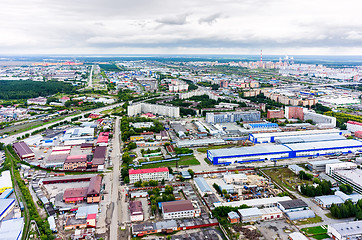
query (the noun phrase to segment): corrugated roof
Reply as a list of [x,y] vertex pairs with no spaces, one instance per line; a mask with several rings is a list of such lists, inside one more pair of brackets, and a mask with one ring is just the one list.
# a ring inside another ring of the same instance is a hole
[[32,155],[30,154],[34,155],[34,153],[28,146],[25,142],[21,141],[21,142],[14,143],[13,146],[18,155],[21,157],[25,155]]
[[150,173],[163,172],[167,172],[170,170],[166,167],[160,167],[162,168],[158,168],[142,169],[129,169],[129,173],[130,175],[133,174],[141,174]]
[[181,200],[179,201],[163,202],[162,204],[162,208],[164,213],[176,212],[183,211],[194,210],[194,208],[192,204],[191,200]]
[[259,154],[264,153],[269,153],[286,152],[290,152],[289,148],[283,145],[257,145],[259,146],[246,147],[234,148],[220,149],[208,150],[213,157],[229,157],[243,155]]
[[314,142],[302,143],[290,144],[286,144],[284,145],[295,151],[299,151],[315,149],[315,150],[320,149],[338,148],[347,147],[362,147],[362,142],[357,140],[337,140],[335,141],[330,141]]
[[207,183],[204,178],[198,177],[199,178],[194,178],[195,183],[196,183],[199,188],[203,193],[212,192],[211,188],[210,187]]

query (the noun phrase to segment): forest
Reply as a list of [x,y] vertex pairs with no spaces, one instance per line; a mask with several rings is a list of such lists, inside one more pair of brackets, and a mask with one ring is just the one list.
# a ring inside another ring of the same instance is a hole
[[52,95],[59,92],[64,93],[71,94],[75,92],[76,88],[69,83],[67,83],[56,81],[51,81],[43,82],[27,80],[26,81],[18,80],[10,81],[6,80],[2,80],[0,83],[0,99],[4,100],[21,99],[26,99],[33,98],[41,96],[47,96]]

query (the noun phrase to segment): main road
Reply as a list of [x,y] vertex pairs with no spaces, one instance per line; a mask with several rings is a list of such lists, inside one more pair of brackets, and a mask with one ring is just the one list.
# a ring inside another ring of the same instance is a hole
[[113,168],[113,177],[111,177],[112,184],[111,191],[111,202],[114,207],[113,210],[110,227],[110,238],[108,239],[118,239],[119,225],[118,209],[119,197],[119,192],[120,162],[120,124],[119,117],[117,117],[115,123],[115,131],[114,133],[112,146],[113,146],[112,156]]

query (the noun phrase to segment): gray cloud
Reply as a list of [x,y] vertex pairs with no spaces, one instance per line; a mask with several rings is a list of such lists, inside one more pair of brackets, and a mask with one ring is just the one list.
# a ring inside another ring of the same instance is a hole
[[204,23],[211,24],[215,23],[216,20],[221,17],[221,13],[215,13],[217,14],[208,15],[210,16],[203,17],[199,19],[199,23]]
[[172,16],[168,16],[158,19],[156,19],[156,22],[159,23],[167,25],[183,25],[187,23],[187,16],[190,14],[179,14],[181,15]]

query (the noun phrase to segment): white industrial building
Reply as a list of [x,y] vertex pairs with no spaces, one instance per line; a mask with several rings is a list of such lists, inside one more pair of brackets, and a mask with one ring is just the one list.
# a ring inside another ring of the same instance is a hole
[[314,199],[317,204],[324,209],[328,209],[334,204],[338,206],[348,200],[355,204],[361,199],[362,199],[362,195],[357,193],[353,193],[349,195],[346,194],[340,191],[337,191],[333,194],[335,195],[330,195],[318,196]]
[[357,131],[362,131],[362,123],[353,121],[347,121],[347,130],[353,133]]
[[332,172],[331,176],[336,180],[341,183],[346,184],[348,184],[353,187],[353,190],[360,194],[362,194],[362,180],[361,178],[362,174],[362,170],[357,168],[351,170],[350,169],[346,170],[336,170]]
[[21,240],[22,238],[23,231],[24,225],[24,219],[22,218],[14,218],[9,220],[3,221],[0,224],[0,239],[9,240]]
[[144,113],[151,113],[170,117],[179,118],[180,116],[180,109],[179,107],[160,105],[156,104],[142,103],[134,103],[136,104],[129,105],[128,108],[128,116],[136,116],[137,114]]
[[278,202],[290,200],[292,199],[288,196],[283,196],[285,197],[279,197],[263,198],[253,199],[237,201],[227,202],[220,202],[214,203],[214,206],[217,207],[222,206],[239,207],[245,204],[246,205],[252,207],[261,207],[259,208],[266,207],[274,207],[278,205]]
[[0,193],[4,192],[5,190],[13,188],[12,185],[11,175],[9,170],[5,170],[7,171],[2,172],[0,176]]
[[205,180],[205,179],[201,177],[196,177],[198,178],[194,178],[194,182],[195,182],[197,188],[203,197],[206,194],[212,194],[213,192],[209,185]]
[[354,221],[350,222],[340,223],[329,225],[328,226],[328,230],[327,232],[331,237],[332,238],[336,240],[345,240],[349,239],[351,240],[356,239],[361,239],[362,235],[362,221]]
[[334,117],[329,116],[321,114],[316,113],[308,110],[306,109],[302,109],[306,111],[304,111],[304,120],[311,120],[318,125],[320,125],[324,127],[333,128],[337,127],[336,126],[336,118]]
[[326,171],[325,169],[326,174],[331,175],[334,171],[338,170],[342,170],[355,169],[357,168],[357,164],[350,162],[339,162],[341,163],[336,163],[326,164]]
[[228,184],[239,184],[243,183],[247,181],[247,175],[242,173],[238,173],[240,174],[228,174],[223,176],[224,180],[225,183]]
[[283,212],[277,207],[272,207],[264,208],[258,209],[260,208],[252,207],[254,208],[239,209],[238,212],[243,223],[248,222],[256,222],[262,220],[266,221],[271,220],[275,220],[282,219],[283,217]]

